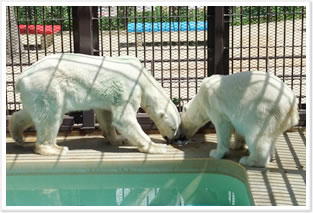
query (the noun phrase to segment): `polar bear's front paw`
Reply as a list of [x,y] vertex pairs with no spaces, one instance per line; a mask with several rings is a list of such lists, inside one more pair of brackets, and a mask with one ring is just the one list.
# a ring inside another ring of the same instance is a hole
[[267,161],[263,160],[265,161],[257,161],[253,159],[252,160],[249,156],[245,156],[241,158],[239,162],[241,164],[245,166],[261,167],[266,167],[267,163]]
[[128,144],[128,140],[127,139],[120,135],[119,135],[115,138],[110,140],[110,143],[113,145],[117,146],[122,145],[126,145]]
[[65,154],[69,151],[68,147],[62,146],[43,145],[42,144],[40,145],[36,145],[35,148],[35,153],[43,155],[48,155],[46,156],[53,155],[61,155]]
[[209,155],[211,158],[220,159],[224,156],[224,153],[220,153],[216,151],[218,150],[214,149],[210,151],[210,155]]
[[241,158],[239,162],[241,164],[247,166],[251,166],[252,164],[251,163],[253,162],[250,161],[248,156],[245,156]]
[[167,149],[167,145],[165,144],[159,144],[152,142],[149,143],[145,146],[141,148],[137,148],[139,149],[139,151],[147,153],[157,154],[161,153],[165,153]]

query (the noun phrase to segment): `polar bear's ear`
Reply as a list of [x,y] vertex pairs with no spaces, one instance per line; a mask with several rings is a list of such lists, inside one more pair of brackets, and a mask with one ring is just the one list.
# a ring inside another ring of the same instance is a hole
[[164,111],[158,111],[158,113],[157,113],[159,118],[164,118],[166,115]]

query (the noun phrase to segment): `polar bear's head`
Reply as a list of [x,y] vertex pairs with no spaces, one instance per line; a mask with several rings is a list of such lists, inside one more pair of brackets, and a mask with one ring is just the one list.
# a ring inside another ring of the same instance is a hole
[[179,126],[180,128],[181,119],[178,111],[175,105],[171,102],[167,105],[166,109],[158,110],[157,113],[157,119],[153,119],[155,124],[159,130],[161,135],[169,142],[176,139],[180,137],[180,131]]
[[180,129],[182,138],[186,137],[187,138],[191,138],[197,131],[200,127],[201,127],[208,121],[207,116],[204,115],[203,108],[197,97],[199,96],[195,96],[190,102],[183,107],[183,110],[181,114],[181,124]]

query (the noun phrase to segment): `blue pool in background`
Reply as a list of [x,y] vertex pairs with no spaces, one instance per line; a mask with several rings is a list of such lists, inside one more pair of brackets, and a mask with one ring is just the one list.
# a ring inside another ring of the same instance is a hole
[[[128,32],[150,32],[154,31],[155,32],[160,32],[162,29],[162,32],[177,31],[187,31],[187,27],[189,32],[190,31],[200,31],[207,30],[207,22],[203,22],[198,21],[200,22],[166,22],[160,23],[162,22],[149,23],[151,22],[143,23],[133,23],[129,23],[128,26]],[[136,25],[136,30],[135,28]]]

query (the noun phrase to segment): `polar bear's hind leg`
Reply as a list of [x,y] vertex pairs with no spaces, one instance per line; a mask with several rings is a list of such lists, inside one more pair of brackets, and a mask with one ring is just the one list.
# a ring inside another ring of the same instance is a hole
[[21,145],[24,143],[23,136],[23,131],[28,128],[33,124],[32,120],[29,114],[26,110],[21,110],[17,112],[16,112],[10,117],[9,124],[9,129],[11,136],[15,141],[17,144]]
[[[37,134],[37,141],[35,147],[35,152],[42,155],[55,155],[66,154],[68,150],[68,148],[59,146],[56,144],[56,139],[60,125],[63,120],[63,114],[60,112],[54,112],[46,110],[43,110],[39,112],[37,111],[35,116],[34,114],[33,116],[33,120],[36,128]],[[39,116],[36,117],[36,115],[39,115]],[[45,109],[44,107],[41,109]]]
[[264,135],[259,138],[252,139],[251,143],[250,143],[248,138],[247,143],[250,152],[249,156],[242,157],[240,160],[240,163],[247,166],[250,166],[265,167],[271,159],[272,157],[273,151],[275,150],[274,145],[275,147],[275,142],[278,136],[274,136]]

